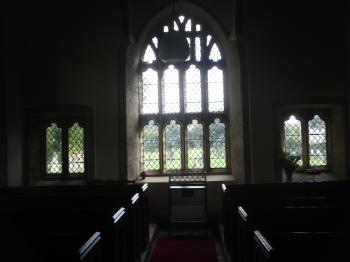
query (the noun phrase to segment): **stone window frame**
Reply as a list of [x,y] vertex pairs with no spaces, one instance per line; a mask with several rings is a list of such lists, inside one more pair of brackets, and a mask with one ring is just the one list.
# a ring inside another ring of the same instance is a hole
[[[142,131],[145,125],[152,119],[159,128],[159,142],[160,170],[145,171],[146,175],[167,175],[171,172],[190,173],[199,171],[208,174],[223,174],[228,173],[230,168],[229,163],[230,156],[229,147],[229,136],[227,127],[229,126],[227,114],[228,108],[227,103],[226,66],[225,55],[222,50],[221,44],[218,40],[214,32],[199,20],[194,17],[184,16],[184,21],[182,26],[190,19],[192,23],[193,30],[198,23],[202,26],[200,31],[191,31],[188,35],[199,37],[206,40],[206,35],[211,35],[211,44],[207,48],[206,42],[201,41],[202,58],[199,62],[194,57],[195,51],[193,47],[192,60],[174,63],[164,62],[158,59],[151,64],[143,62],[140,56],[139,73],[140,79],[143,72],[152,69],[156,71],[158,76],[162,76],[165,69],[169,65],[173,65],[179,73],[179,80],[180,94],[179,99],[180,109],[178,113],[167,114],[162,112],[162,92],[159,98],[159,104],[160,112],[153,114],[144,114],[140,113],[140,127],[141,151],[143,150]],[[175,120],[180,126],[181,138],[181,170],[165,170],[164,149],[164,130],[171,120]],[[186,128],[193,120],[197,120],[203,127],[203,160],[204,164],[203,169],[190,169],[186,167],[186,161],[189,157],[186,153]],[[225,150],[226,168],[210,168],[210,155],[209,126],[213,123],[215,119],[219,119],[225,126]],[[185,112],[185,91],[184,80],[186,72],[193,64],[201,73],[201,112],[191,113]],[[209,100],[208,93],[208,80],[203,76],[207,76],[206,72],[214,68],[215,66],[222,71],[223,75],[224,109],[218,112],[209,112],[208,107]],[[152,37],[162,35],[161,29],[165,26],[171,26],[174,20],[173,18],[169,18],[164,23],[159,25],[154,31],[150,32],[150,36],[141,53],[142,55],[147,48],[148,44],[152,42]],[[214,62],[209,59],[210,50],[215,43],[221,54],[221,60]],[[142,83],[140,80],[139,87],[140,94],[142,94]],[[140,101],[139,106],[142,112],[142,101]],[[142,152],[141,155],[141,169],[143,172],[142,163]],[[162,86],[161,79],[158,84]],[[178,18],[175,22],[179,23]],[[202,51],[207,50],[207,52]]]
[[[300,121],[301,125],[302,149],[302,157],[303,165],[297,170],[314,169],[321,169],[325,171],[331,171],[332,167],[332,159],[331,155],[332,149],[331,136],[332,132],[331,125],[331,118],[330,113],[328,109],[293,109],[287,110],[282,113],[281,124],[281,130],[280,128],[281,136],[281,150],[283,149],[284,133],[284,124],[286,120],[288,120],[291,115],[295,116],[296,119]],[[327,156],[326,154],[327,163],[326,165],[314,166],[310,166],[309,145],[309,139],[308,122],[313,119],[316,114],[325,122],[326,130],[326,146]]]
[[[30,109],[27,111],[26,122],[26,159],[25,161],[27,173],[24,178],[25,184],[35,184],[41,181],[62,181],[75,180],[92,181],[94,178],[94,146],[93,123],[93,113],[92,108],[84,106],[59,106],[57,107],[50,107]],[[52,123],[56,123],[58,127],[62,129],[62,159],[63,169],[61,174],[47,174],[46,169],[46,130]],[[84,128],[84,173],[75,174],[68,172],[68,130],[74,123],[78,123],[80,127]]]
[[[230,174],[238,181],[245,181],[244,141],[243,132],[243,111],[241,82],[240,61],[239,57],[238,44],[234,31],[235,29],[233,23],[233,31],[229,33],[225,31],[217,21],[203,9],[189,2],[180,2],[176,4],[177,12],[183,14],[184,16],[197,18],[209,27],[215,34],[222,47],[222,51],[225,55],[226,66],[227,70],[227,103],[228,107],[227,114],[228,121],[227,134],[230,138],[229,145],[230,157],[227,161],[227,165],[230,167],[225,174]],[[169,5],[154,15],[142,29],[140,34],[134,40],[129,42],[126,54],[125,83],[125,95],[126,101],[125,105],[126,115],[126,143],[125,147],[126,159],[126,165],[125,169],[127,179],[132,180],[137,179],[140,175],[142,171],[141,164],[140,135],[139,124],[140,118],[138,105],[140,100],[139,91],[138,66],[143,49],[151,32],[156,26],[161,25],[166,21],[173,7]]]

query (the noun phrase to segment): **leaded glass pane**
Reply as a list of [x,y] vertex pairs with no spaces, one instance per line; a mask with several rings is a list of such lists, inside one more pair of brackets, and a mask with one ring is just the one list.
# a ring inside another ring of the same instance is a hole
[[192,123],[187,126],[187,146],[186,144],[187,152],[187,168],[192,169],[201,169],[204,167],[203,160],[203,125],[199,124],[197,120],[193,120]]
[[308,123],[309,137],[309,162],[310,166],[320,166],[327,165],[327,155],[326,132],[326,125],[324,121],[317,115],[315,115],[312,120],[311,119]]
[[[188,37],[186,38],[190,49],[191,49],[191,39]],[[191,57],[191,51],[190,53],[186,60],[184,61],[190,61]]]
[[164,113],[178,113],[180,110],[179,89],[179,74],[178,70],[174,68],[171,64],[168,68],[164,73]]
[[164,145],[165,161],[165,165],[164,165],[166,170],[180,170],[181,168],[181,129],[179,124],[178,124],[173,120],[172,120],[169,125],[166,126],[164,136],[165,134]]
[[[298,156],[302,156],[302,138],[301,127],[301,123],[300,121],[296,119],[294,115],[291,115],[288,120],[287,119],[284,123],[284,139],[283,150],[291,155]],[[303,164],[302,160],[301,158],[298,162],[299,166]]]
[[225,168],[226,166],[226,152],[225,131],[225,124],[221,123],[219,119],[215,119],[213,123],[209,126],[209,132],[210,154],[210,168]]
[[68,139],[69,161],[69,173],[84,173],[85,169],[84,164],[85,166],[84,159],[84,128],[80,127],[78,123],[74,123],[72,127],[69,128],[68,133]]
[[152,69],[148,69],[148,70],[142,73],[143,93],[143,98],[142,111],[144,114],[151,113],[157,113],[159,112],[158,101],[158,72]]
[[224,111],[224,92],[223,75],[223,71],[215,66],[216,67],[214,67],[208,71],[208,100],[209,112],[220,112]]
[[211,50],[209,55],[209,59],[215,62],[216,62],[222,59],[221,57],[221,53],[217,45],[214,43]]
[[145,53],[142,60],[147,63],[151,64],[152,63],[156,60],[156,57],[154,52],[151,46],[149,44],[146,49]]
[[159,149],[159,130],[158,126],[153,123],[155,122],[151,120],[143,129],[143,154],[144,166],[144,170],[159,170],[160,166]]
[[207,39],[206,45],[208,46],[212,38],[212,37],[213,36],[209,35],[208,34]]
[[188,20],[185,26],[185,31],[186,31],[190,32],[192,30],[191,26],[192,27],[191,19],[188,19]]
[[62,173],[62,129],[58,127],[56,123],[52,123],[51,126],[46,129],[46,173],[49,174],[55,174]]
[[158,38],[157,37],[153,37],[152,40],[152,41],[154,44],[157,49],[158,47]]
[[197,37],[195,39],[195,53],[196,61],[201,61],[201,48],[200,39],[201,38]]
[[[225,136],[220,136],[221,133],[225,134],[225,125],[217,119],[210,125],[209,119],[213,112],[219,118],[219,114],[224,114],[224,73],[221,64],[214,63],[221,60],[223,56],[220,51],[218,44],[208,30],[195,20],[179,15],[177,18],[159,28],[160,32],[153,35],[146,47],[145,53],[142,59],[145,63],[140,67],[145,69],[141,72],[142,81],[140,81],[142,89],[140,93],[142,102],[140,106],[141,122],[150,116],[141,116],[144,114],[155,114],[154,119],[141,127],[143,142],[142,146],[143,162],[144,171],[171,170],[194,169],[202,169],[206,166],[213,168],[227,168]],[[184,62],[179,61],[174,64],[163,61],[157,61],[158,57],[157,50],[159,46],[159,37],[173,30],[178,31],[182,30],[186,32],[186,36],[190,49],[190,54]],[[180,122],[193,114],[198,114],[200,118],[209,129],[208,141],[203,141],[203,126],[195,120],[191,124]],[[168,117],[179,120],[176,124],[175,119],[161,130],[153,121],[158,118],[160,122],[167,121]],[[209,152],[205,151],[209,155],[204,155],[204,144],[209,145]],[[209,117],[202,115],[204,107]],[[204,163],[207,158],[211,163]],[[203,97],[204,92],[203,87],[207,89]],[[200,63],[205,60],[209,63]],[[180,137],[185,134],[185,138]]]
[[193,65],[191,65],[185,74],[185,82],[186,80],[185,89],[185,108],[186,112],[201,112],[202,110],[201,99],[202,101],[201,90],[201,79],[200,70]]
[[179,31],[179,29],[177,24],[174,20],[173,24],[174,22],[174,31]]

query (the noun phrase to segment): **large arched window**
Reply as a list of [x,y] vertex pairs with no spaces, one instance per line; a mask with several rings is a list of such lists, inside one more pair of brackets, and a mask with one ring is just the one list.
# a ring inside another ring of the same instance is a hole
[[[226,78],[226,64],[220,43],[211,29],[200,21],[192,17],[181,15],[173,20],[169,20],[157,27],[151,32],[142,49],[139,64],[139,100],[140,124],[139,128],[141,140],[141,170],[149,174],[163,175],[172,172],[191,172],[200,170],[210,174],[227,172],[229,167],[228,156],[228,118]],[[160,59],[158,53],[158,44],[162,36],[172,31],[183,31],[187,39],[190,49],[190,55],[183,61],[170,63]]]

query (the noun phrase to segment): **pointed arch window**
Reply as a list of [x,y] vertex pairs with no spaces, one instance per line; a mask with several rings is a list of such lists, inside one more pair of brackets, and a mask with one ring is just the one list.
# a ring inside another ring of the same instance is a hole
[[75,174],[84,173],[85,169],[84,135],[84,128],[80,127],[79,123],[75,122],[68,130],[68,157],[69,173],[71,174]]
[[327,146],[326,141],[327,143],[326,134],[326,123],[317,115],[315,115],[308,123],[308,130],[309,152],[309,165],[312,166],[323,166],[327,165]]
[[210,151],[210,168],[225,168],[226,166],[226,145],[225,136],[226,138],[225,129],[225,124],[220,122],[220,119],[216,118],[214,121],[209,127],[209,131]]
[[[147,174],[163,175],[172,172],[189,172],[201,170],[207,173],[227,173],[229,169],[228,162],[228,136],[225,131],[228,123],[225,78],[226,65],[222,48],[214,32],[195,18],[181,15],[173,20],[169,20],[154,30],[150,35],[141,52],[139,68],[140,83],[139,87],[140,99],[140,132],[143,143],[141,143],[142,169]],[[190,48],[189,56],[183,61],[178,61],[170,63],[160,59],[158,53],[158,44],[161,37],[172,31],[180,31],[184,33]]]
[[292,155],[301,156],[301,160],[298,163],[301,169],[312,168],[329,168],[329,164],[328,149],[329,145],[328,141],[329,139],[327,130],[329,129],[327,117],[321,117],[318,113],[307,111],[305,112],[301,111],[288,115],[283,124],[282,149]]
[[49,174],[62,174],[62,129],[58,127],[57,123],[51,123],[51,125],[50,126],[46,128],[46,173]]
[[187,162],[187,168],[190,169],[203,169],[204,165],[203,152],[203,127],[197,120],[193,120],[191,124],[187,125],[187,138],[186,142]]
[[181,141],[181,129],[180,125],[176,123],[177,122],[173,120],[165,127],[164,138],[164,142],[165,164],[165,170],[181,170],[182,166],[182,162]]
[[[288,120],[287,119],[284,123],[284,132],[283,147],[284,151],[292,155],[297,156],[302,156],[302,138],[301,121],[297,119],[294,115],[291,115]],[[303,164],[303,160],[301,159],[300,159],[298,164],[301,166]]]
[[144,126],[143,131],[143,152],[144,166],[144,170],[148,171],[149,170],[158,170],[160,169],[159,146],[159,127],[155,124],[153,120],[150,120],[147,125]]
[[92,180],[94,177],[94,160],[93,119],[93,113],[92,108],[85,106],[55,106],[53,107],[41,107],[29,109],[27,117],[28,125],[26,153],[27,171],[26,184],[33,185],[45,180]]
[[45,143],[46,155],[45,170],[46,176],[51,178],[58,177],[71,177],[84,175],[85,171],[85,134],[84,128],[80,126],[78,122],[70,124],[65,123],[59,124],[52,122],[46,129],[46,139]]

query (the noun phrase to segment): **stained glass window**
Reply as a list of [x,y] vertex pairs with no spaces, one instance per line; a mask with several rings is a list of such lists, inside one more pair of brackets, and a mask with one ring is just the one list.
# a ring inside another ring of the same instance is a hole
[[315,115],[312,120],[311,119],[308,123],[309,148],[309,162],[310,166],[322,166],[327,165],[327,155],[326,132],[326,125],[324,121],[317,115]]
[[80,127],[78,123],[74,123],[73,126],[70,127],[68,131],[68,141],[69,163],[69,173],[84,173],[85,169],[84,164],[85,166],[84,157],[84,128]]
[[[288,120],[287,119],[284,123],[284,143],[283,145],[284,151],[292,155],[298,156],[302,156],[302,140],[301,123],[300,121],[296,119],[294,115],[291,115]],[[302,159],[300,159],[298,164],[302,166]]]
[[159,170],[160,166],[159,149],[159,129],[157,125],[155,125],[154,121],[150,120],[148,124],[144,126],[143,133],[143,150],[144,168],[146,171],[149,170]]
[[49,174],[58,174],[62,173],[62,129],[58,127],[56,123],[52,123],[46,130],[46,173]]
[[225,124],[220,122],[220,119],[216,119],[215,118],[214,123],[210,124],[209,129],[210,152],[210,168],[225,168],[226,166],[226,151],[225,130]]

